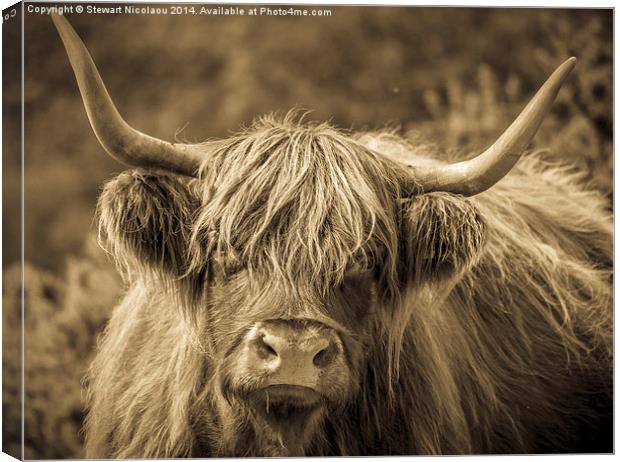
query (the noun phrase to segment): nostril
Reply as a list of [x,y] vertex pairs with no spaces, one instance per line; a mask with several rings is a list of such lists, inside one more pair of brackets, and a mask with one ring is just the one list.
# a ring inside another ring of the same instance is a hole
[[335,344],[330,344],[327,348],[323,349],[316,354],[313,359],[313,363],[316,367],[323,368],[329,365],[335,357],[337,352],[337,348]]
[[271,359],[279,356],[274,348],[265,341],[264,337],[260,337],[255,340],[255,346],[257,353],[261,359]]

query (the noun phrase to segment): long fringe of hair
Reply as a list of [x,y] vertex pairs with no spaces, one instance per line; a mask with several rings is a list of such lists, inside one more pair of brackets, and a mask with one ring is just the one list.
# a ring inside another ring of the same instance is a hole
[[202,197],[203,206],[194,223],[192,239],[192,269],[199,268],[213,253],[225,255],[231,267],[242,266],[252,274],[260,271],[292,287],[298,287],[300,283],[310,284],[324,293],[340,281],[353,260],[361,268],[380,268],[380,277],[386,288],[393,293],[397,292],[396,260],[398,231],[394,225],[398,207],[393,198],[401,196],[399,178],[404,168],[389,161],[326,124],[303,123],[295,120],[294,111],[280,121],[272,117],[261,118],[241,133],[228,139],[204,143],[204,150],[209,153],[201,171]]

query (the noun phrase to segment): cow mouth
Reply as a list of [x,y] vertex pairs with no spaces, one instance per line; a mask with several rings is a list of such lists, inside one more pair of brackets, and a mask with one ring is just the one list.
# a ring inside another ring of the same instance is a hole
[[250,395],[250,400],[255,411],[270,427],[286,434],[297,427],[306,425],[319,414],[326,404],[325,398],[315,390],[306,387],[289,385],[273,385],[255,391]]

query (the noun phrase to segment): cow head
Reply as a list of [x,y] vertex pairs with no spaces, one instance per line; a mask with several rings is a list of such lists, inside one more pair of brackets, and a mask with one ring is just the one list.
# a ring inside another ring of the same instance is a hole
[[240,448],[252,455],[301,455],[325,443],[327,432],[321,432],[332,416],[345,412],[366,379],[370,349],[385,348],[387,363],[372,365],[393,372],[409,310],[401,301],[407,291],[425,292],[429,283],[444,281],[470,267],[485,244],[485,226],[474,205],[466,198],[486,190],[508,173],[536,132],[564,80],[574,66],[574,57],[559,67],[515,121],[489,149],[473,159],[453,164],[410,165],[394,160],[390,152],[403,148],[404,140],[384,138],[379,149],[362,137],[345,134],[325,124],[304,123],[290,115],[281,120],[265,117],[234,137],[194,145],[174,144],[152,138],[133,129],[119,115],[85,46],[63,16],[53,16],[73,66],[91,125],[104,148],[116,159],[137,169],[121,174],[106,186],[99,203],[102,239],[131,283],[151,277],[150,287],[162,287],[178,303],[179,319],[187,324],[208,358],[209,373],[199,402],[211,410],[221,429],[219,453],[238,456]]

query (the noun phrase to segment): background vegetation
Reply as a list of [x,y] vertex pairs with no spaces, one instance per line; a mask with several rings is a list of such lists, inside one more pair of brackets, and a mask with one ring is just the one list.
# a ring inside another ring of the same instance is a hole
[[[612,198],[612,10],[593,10],[340,7],[324,18],[273,17],[78,15],[67,16],[89,48],[122,114],[137,128],[160,138],[200,141],[210,137],[223,137],[261,113],[287,110],[294,106],[313,110],[311,118],[331,120],[335,126],[360,130],[395,126],[412,139],[434,144],[444,152],[484,149],[503,130],[553,69],[571,55],[577,56],[579,63],[533,143],[535,147],[550,147],[550,155],[582,170],[593,187]],[[111,265],[93,241],[93,216],[97,195],[103,183],[124,169],[106,156],[91,131],[63,47],[48,17],[28,15],[25,22],[25,60],[26,168],[25,174],[26,310],[26,458],[76,457],[81,455],[80,379],[92,356],[95,338],[122,290]],[[19,315],[18,245],[4,255],[4,330],[17,329]],[[4,237],[19,242],[18,216],[15,210],[6,210]],[[4,179],[6,187],[19,184],[19,158],[5,162]],[[10,425],[5,435],[17,439],[18,415],[8,400],[2,406]],[[19,354],[5,354],[5,373],[17,373]],[[4,105],[20,106],[18,87],[4,93]],[[16,396],[19,387],[4,380],[5,396]]]

